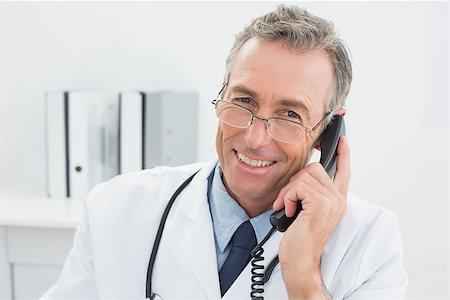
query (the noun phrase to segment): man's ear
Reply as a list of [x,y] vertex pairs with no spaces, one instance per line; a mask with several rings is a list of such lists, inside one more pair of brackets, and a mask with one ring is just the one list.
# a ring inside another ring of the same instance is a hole
[[[341,108],[335,112],[335,115],[341,115],[343,117],[346,115],[347,111],[345,107],[343,107]],[[314,146],[315,149],[320,151],[320,137],[319,137],[315,145]]]
[[337,110],[335,114],[340,115],[343,117],[346,115],[347,111],[345,107],[342,107],[338,110]]

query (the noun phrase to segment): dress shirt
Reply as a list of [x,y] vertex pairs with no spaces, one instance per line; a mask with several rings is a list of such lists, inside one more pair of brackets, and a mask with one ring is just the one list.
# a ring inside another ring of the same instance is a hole
[[223,174],[219,162],[211,174],[208,178],[208,198],[213,224],[215,239],[218,271],[219,271],[231,250],[230,240],[237,228],[245,221],[250,220],[255,232],[258,244],[265,237],[272,227],[269,219],[270,215],[273,211],[272,209],[261,214],[253,218],[250,218],[236,200],[231,197],[223,183],[222,178]]

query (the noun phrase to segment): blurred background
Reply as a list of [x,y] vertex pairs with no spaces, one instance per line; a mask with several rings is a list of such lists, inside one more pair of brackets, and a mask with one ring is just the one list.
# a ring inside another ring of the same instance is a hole
[[[189,92],[198,92],[198,130],[194,133],[197,146],[196,161],[204,161],[215,157],[215,133],[217,122],[211,102],[221,87],[226,55],[230,49],[235,35],[253,18],[272,10],[278,2],[37,2],[0,2],[0,299],[31,299],[46,289],[59,273],[81,211],[79,204],[59,204],[71,200],[57,199],[49,204],[46,200],[45,92],[55,90],[99,90],[114,94],[127,90]],[[448,299],[449,217],[448,137],[448,2],[334,2],[292,2],[332,22],[351,51],[354,73],[351,91],[347,99],[346,125],[351,149],[352,179],[350,188],[353,193],[393,211],[397,216],[404,240],[406,268],[410,279],[407,299]],[[37,218],[32,211],[52,210],[51,221],[46,222],[46,211]],[[59,249],[57,254],[45,254],[47,243]]]

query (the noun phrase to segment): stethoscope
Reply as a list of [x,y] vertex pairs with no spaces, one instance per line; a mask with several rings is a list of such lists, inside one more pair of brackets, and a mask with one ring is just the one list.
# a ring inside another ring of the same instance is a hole
[[[277,230],[273,227],[260,243],[253,249],[252,254],[253,259],[252,262],[252,290],[251,295],[252,299],[264,299],[261,295],[264,291],[263,286],[269,280],[273,270],[279,261],[278,256],[275,257],[269,264],[266,271],[262,272],[265,267],[257,263],[263,260],[262,255],[264,251],[262,247],[273,234]],[[153,246],[147,270],[146,287],[146,299],[155,300],[163,299],[160,295],[152,292],[152,277],[153,269],[164,228],[168,215],[173,204],[178,196],[186,187],[200,170],[192,175],[182,183],[174,193],[167,204],[161,219]]]

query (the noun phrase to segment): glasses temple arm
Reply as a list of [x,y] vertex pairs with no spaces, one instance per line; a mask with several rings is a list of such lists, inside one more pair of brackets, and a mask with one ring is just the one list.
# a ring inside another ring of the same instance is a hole
[[326,114],[325,115],[311,130],[311,132],[314,132],[322,123],[327,117],[334,113],[335,112],[331,111]]
[[225,83],[218,93],[216,97],[217,98],[213,100],[212,103],[212,104],[216,104],[216,102],[220,95],[225,89],[227,87],[228,83]]

